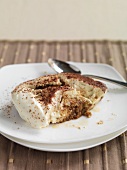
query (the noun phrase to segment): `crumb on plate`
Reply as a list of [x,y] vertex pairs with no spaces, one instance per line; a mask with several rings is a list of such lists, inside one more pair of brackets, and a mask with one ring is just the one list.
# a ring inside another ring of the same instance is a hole
[[96,123],[99,125],[100,125],[104,123],[101,119],[99,122]]

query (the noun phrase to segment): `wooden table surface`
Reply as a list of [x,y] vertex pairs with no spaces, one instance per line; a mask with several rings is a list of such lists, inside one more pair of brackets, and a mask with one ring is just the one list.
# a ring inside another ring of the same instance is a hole
[[[39,151],[22,146],[11,141],[0,135],[0,170],[127,170],[127,134],[126,132],[118,137],[106,143],[93,148],[80,151],[72,152],[64,152],[59,153],[51,152]],[[111,65],[116,68],[116,70],[120,72],[123,77],[127,80],[127,42],[119,41],[65,41],[67,42],[59,41],[50,42],[46,41],[0,41],[0,67],[10,64],[24,63],[46,62],[49,57],[65,60],[76,61],[90,63],[105,63]]]

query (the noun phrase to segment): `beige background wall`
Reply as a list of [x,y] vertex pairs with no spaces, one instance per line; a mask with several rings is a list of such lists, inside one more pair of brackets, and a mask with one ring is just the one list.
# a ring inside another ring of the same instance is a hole
[[49,40],[64,39],[62,40],[69,39],[76,39],[74,40],[83,39],[127,39],[127,0],[0,0],[0,39],[45,39]]

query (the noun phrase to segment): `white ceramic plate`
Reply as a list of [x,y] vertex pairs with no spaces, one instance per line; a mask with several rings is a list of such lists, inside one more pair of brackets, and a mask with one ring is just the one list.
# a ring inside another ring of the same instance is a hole
[[7,135],[3,134],[2,135],[11,140],[21,145],[34,149],[44,151],[61,152],[66,152],[77,151],[90,148],[97,146],[113,139],[121,134],[126,131],[126,128],[124,128],[120,130],[111,134],[98,138],[90,140],[88,140],[80,142],[60,144],[46,144],[34,143],[21,140]]
[[[0,103],[0,132],[9,135],[13,137],[32,142],[41,143],[69,143],[82,141],[100,137],[113,133],[123,128],[127,125],[127,118],[126,114],[127,106],[126,102],[127,100],[127,89],[108,83],[105,84],[108,86],[108,91],[103,99],[96,107],[92,112],[93,116],[89,119],[83,116],[79,119],[63,123],[56,125],[51,125],[48,127],[40,129],[36,129],[32,128],[24,121],[20,118],[15,108],[11,102],[11,96],[10,94],[14,87],[20,83],[27,80],[46,74],[50,74],[54,73],[50,67],[45,63],[39,64],[26,64],[12,65],[3,67],[0,71],[0,80],[1,84],[0,95],[1,102]],[[93,64],[77,63],[73,63],[82,70],[82,74],[95,74],[99,75],[113,78],[119,80],[123,80],[119,73],[113,68],[107,65],[103,64]],[[103,124],[98,125],[99,121],[103,121]]]

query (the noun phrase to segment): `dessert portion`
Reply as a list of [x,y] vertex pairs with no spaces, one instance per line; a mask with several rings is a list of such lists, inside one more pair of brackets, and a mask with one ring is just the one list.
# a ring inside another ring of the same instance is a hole
[[57,123],[64,122],[69,120],[76,119],[83,115],[90,117],[90,113],[89,110],[93,108],[103,97],[107,89],[107,88],[102,82],[96,81],[91,78],[72,73],[59,73],[61,74],[50,75],[37,78],[23,83],[17,86],[12,92],[12,100],[21,118],[28,122],[32,127],[39,128],[45,127],[52,123]]

